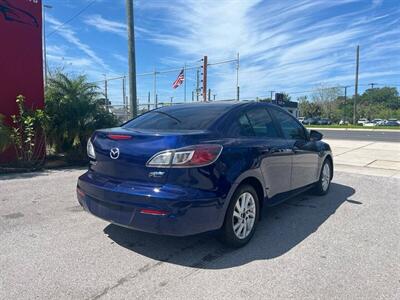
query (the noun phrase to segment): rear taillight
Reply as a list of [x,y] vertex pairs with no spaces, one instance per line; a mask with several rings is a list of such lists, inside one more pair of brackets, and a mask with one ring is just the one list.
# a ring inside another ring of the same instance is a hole
[[92,143],[90,137],[87,143],[87,154],[90,158],[95,159],[96,159],[96,157],[94,147]]
[[141,208],[140,213],[143,214],[158,216],[164,216],[168,214],[168,211],[161,210],[147,209],[142,209]]
[[129,135],[117,134],[109,134],[106,136],[110,139],[115,140],[127,140],[132,138],[133,137]]
[[202,144],[200,145],[196,145],[179,149],[163,151],[156,154],[147,162],[147,166],[154,167],[198,167],[205,166],[211,164],[217,160],[223,148],[221,145],[213,144]]

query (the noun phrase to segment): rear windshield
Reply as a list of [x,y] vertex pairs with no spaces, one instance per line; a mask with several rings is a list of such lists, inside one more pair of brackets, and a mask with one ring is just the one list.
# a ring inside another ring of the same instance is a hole
[[224,113],[229,110],[229,106],[221,105],[215,104],[217,105],[205,105],[181,106],[177,105],[172,107],[157,109],[144,114],[132,120],[123,126],[125,128],[154,130],[203,130],[207,129]]

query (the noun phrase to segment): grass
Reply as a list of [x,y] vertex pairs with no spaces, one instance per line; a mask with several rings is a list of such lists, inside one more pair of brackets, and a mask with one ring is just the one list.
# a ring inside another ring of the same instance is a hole
[[355,129],[370,130],[381,129],[396,130],[400,130],[400,126],[394,127],[396,126],[378,126],[366,127],[358,125],[343,125],[333,124],[331,125],[304,125],[308,128],[331,128],[350,129]]

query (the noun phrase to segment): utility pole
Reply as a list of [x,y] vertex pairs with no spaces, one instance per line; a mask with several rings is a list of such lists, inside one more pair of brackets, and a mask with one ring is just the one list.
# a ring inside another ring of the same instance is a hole
[[46,12],[46,8],[51,10],[52,6],[45,4],[43,4],[42,12],[43,16],[43,50],[44,54],[43,58],[44,62],[44,85],[47,86],[47,68],[48,70],[47,62],[47,58],[46,41],[46,31],[45,26],[46,22],[45,20]]
[[343,121],[346,122],[346,113],[347,97],[347,88],[351,87],[349,86],[344,86],[344,104],[343,117]]
[[106,107],[108,107],[108,92],[107,79],[107,75],[105,74],[103,74],[105,79],[104,80],[104,89],[105,99]]
[[359,45],[357,45],[356,54],[356,67],[355,84],[355,91],[353,107],[353,124],[356,124],[356,114],[357,110],[356,109],[358,94],[358,86],[359,68]]
[[211,89],[208,89],[208,101],[211,101]]
[[135,47],[134,23],[134,7],[133,0],[126,0],[127,29],[128,35],[128,53],[129,75],[129,79],[130,111],[131,117],[137,117],[137,104],[136,81],[136,70]]
[[174,97],[170,97],[170,103],[172,106],[173,100]]
[[199,71],[200,73],[199,69],[197,69],[196,76],[196,99],[197,103],[199,100],[199,95],[200,83],[199,85],[200,80]]
[[216,99],[216,94],[213,94],[213,101],[217,100]]
[[191,97],[193,103],[194,101],[194,91],[192,91],[192,99]]
[[157,72],[155,67],[154,68],[153,86],[153,96],[154,98],[155,108],[157,108]]
[[238,52],[237,54],[237,58],[236,75],[236,100],[238,101],[240,100],[240,96],[239,79],[239,73],[240,61],[240,57]]
[[271,90],[270,92],[271,94],[270,99],[271,97],[271,102],[273,102],[273,93],[276,92]]
[[203,88],[202,92],[203,96],[203,101],[206,102],[207,100],[207,73],[208,61],[208,57],[206,56],[204,56],[203,61]]
[[372,86],[371,87],[371,89],[374,89],[374,85],[379,85],[376,83],[369,83],[368,85]]

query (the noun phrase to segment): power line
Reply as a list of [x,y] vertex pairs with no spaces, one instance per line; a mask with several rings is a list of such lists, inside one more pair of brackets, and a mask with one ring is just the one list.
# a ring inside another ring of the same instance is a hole
[[69,19],[60,25],[56,27],[53,31],[48,34],[47,37],[51,36],[53,34],[77,17],[80,15],[92,5],[98,0],[93,0]]

